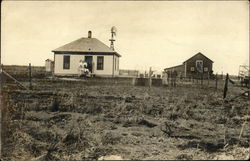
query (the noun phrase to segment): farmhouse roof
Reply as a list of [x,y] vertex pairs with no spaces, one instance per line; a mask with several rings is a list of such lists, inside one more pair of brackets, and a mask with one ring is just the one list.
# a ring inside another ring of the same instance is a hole
[[196,54],[190,58],[183,62],[184,63],[188,61],[194,57],[198,55],[201,55],[209,60],[213,63],[214,62],[203,54],[199,52],[199,53]]
[[80,52],[97,53],[112,53],[117,55],[120,56],[117,52],[113,50],[103,43],[97,39],[95,38],[87,38],[83,37],[74,41],[64,45],[56,49],[52,50],[52,52]]

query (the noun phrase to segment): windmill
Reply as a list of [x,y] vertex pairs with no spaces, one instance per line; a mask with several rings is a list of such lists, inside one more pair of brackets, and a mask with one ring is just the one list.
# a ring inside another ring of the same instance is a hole
[[114,36],[116,36],[117,30],[115,26],[114,25],[111,29],[111,39],[108,40],[111,42],[110,47],[113,51],[114,49],[114,40],[115,42]]

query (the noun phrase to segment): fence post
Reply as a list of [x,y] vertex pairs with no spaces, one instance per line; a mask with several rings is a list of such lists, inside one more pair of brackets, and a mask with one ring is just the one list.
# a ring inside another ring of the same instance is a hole
[[210,77],[209,72],[208,70],[208,74],[207,78],[208,82],[208,87],[209,85],[209,81]]
[[223,95],[223,99],[225,99],[227,94],[228,88],[228,84],[229,76],[227,72],[225,82]]
[[250,53],[249,56],[249,62],[248,75],[248,97],[250,101]]
[[135,86],[136,84],[136,79],[138,78],[134,77],[132,79],[132,85]]
[[151,72],[151,68],[150,66],[149,73],[149,87],[151,88],[152,83]]
[[201,86],[203,86],[203,72],[201,75]]
[[215,81],[215,87],[217,91],[217,84],[218,78],[217,80],[217,75],[216,73],[215,79],[216,83]]
[[32,89],[31,76],[31,63],[29,63],[29,89],[31,90]]

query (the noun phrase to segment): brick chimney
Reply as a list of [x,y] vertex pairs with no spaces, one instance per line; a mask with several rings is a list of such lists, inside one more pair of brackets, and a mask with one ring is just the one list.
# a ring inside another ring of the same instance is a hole
[[92,38],[92,32],[90,31],[88,31],[88,38]]

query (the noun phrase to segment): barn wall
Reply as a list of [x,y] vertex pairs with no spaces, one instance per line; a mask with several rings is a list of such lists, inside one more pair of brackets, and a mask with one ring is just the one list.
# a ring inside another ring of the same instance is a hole
[[[171,72],[176,71],[177,72],[177,76],[180,77],[182,77],[180,76],[184,77],[185,71],[185,66],[184,65],[180,65],[178,66],[174,66],[176,67],[169,68],[165,70],[166,72],[170,71]],[[167,75],[166,75],[164,76],[171,77]]]
[[[82,55],[70,55],[70,69],[63,69],[63,58],[64,54],[60,54],[55,54],[55,75],[76,75],[80,72],[78,72],[79,62],[81,59],[84,59],[85,55],[81,54]],[[97,75],[104,76],[112,76],[113,64],[113,55],[92,55],[93,57],[93,73]],[[104,70],[97,70],[97,56],[104,56]],[[119,73],[119,71],[114,71],[114,75],[118,75]],[[65,54],[65,55],[69,55],[67,54]]]
[[[203,60],[203,71],[204,78],[206,78],[208,74],[208,73],[204,71],[204,68],[207,67],[208,67],[208,71],[211,75],[212,67],[212,62],[210,60],[203,56],[199,54],[189,60],[187,61],[186,62],[186,67],[187,77],[200,77],[200,73],[199,75],[198,72],[196,68],[196,60]],[[194,67],[194,73],[192,70],[191,72],[191,67]]]
[[180,72],[184,72],[184,65],[178,65],[180,66],[176,66],[171,68],[165,69],[168,71],[173,71],[171,72],[175,71]]

